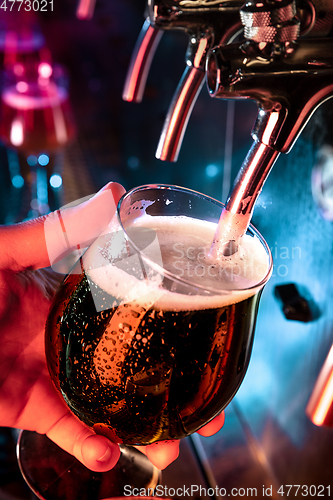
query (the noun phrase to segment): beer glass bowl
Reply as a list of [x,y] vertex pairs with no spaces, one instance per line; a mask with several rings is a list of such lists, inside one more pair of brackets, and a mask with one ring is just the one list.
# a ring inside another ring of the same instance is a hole
[[179,439],[196,431],[211,420],[232,400],[245,375],[250,359],[257,313],[261,292],[272,271],[271,253],[262,237],[251,225],[243,238],[237,253],[231,256],[218,255],[214,260],[209,251],[223,207],[220,202],[188,189],[166,185],[147,185],[131,190],[120,200],[116,214],[109,227],[89,248],[57,291],[47,320],[45,341],[47,361],[53,382],[73,413],[99,433],[118,443],[133,445],[146,445],[157,441]]

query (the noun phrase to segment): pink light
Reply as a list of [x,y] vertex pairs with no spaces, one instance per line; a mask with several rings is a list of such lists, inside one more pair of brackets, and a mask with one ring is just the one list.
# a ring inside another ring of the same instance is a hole
[[27,92],[28,88],[28,84],[26,82],[22,81],[21,81],[16,84],[16,88],[18,92],[23,93]]
[[313,423],[319,426],[324,425],[328,425],[332,426],[332,423],[330,419],[330,413],[333,403],[333,346],[332,346],[321,370],[312,393],[306,409],[306,413],[311,419]]
[[40,63],[38,67],[38,72],[40,76],[41,77],[47,79],[52,75],[53,70],[51,65],[45,62],[44,63]]
[[67,142],[68,138],[66,123],[64,117],[63,112],[60,106],[54,106],[52,107],[52,111],[54,122],[54,126],[57,139],[58,143],[60,144],[64,144]]
[[267,146],[265,144],[261,143],[253,158],[253,160],[250,165],[250,168],[246,172],[240,186],[234,201],[233,202],[233,207],[237,207],[240,206],[241,200],[244,199],[244,194],[248,185],[249,185],[249,181],[253,175],[254,170],[255,171],[259,164]]
[[76,17],[79,19],[84,20],[88,20],[92,19],[94,13],[95,3],[96,0],[80,0],[79,3],[76,13]]
[[13,70],[14,74],[19,77],[21,77],[24,73],[24,66],[20,63],[18,63],[14,65]]
[[201,62],[207,49],[208,41],[207,39],[203,38],[202,38],[199,43],[199,44],[195,57],[193,65],[197,68],[200,68]]
[[16,118],[12,123],[10,134],[10,140],[13,145],[17,147],[22,145],[24,140],[24,135],[22,119]]
[[323,424],[330,408],[332,404],[333,396],[333,373],[331,373],[329,378],[324,387],[321,395],[318,402],[314,413],[312,419],[313,423],[319,426]]
[[270,113],[268,121],[266,125],[264,133],[262,139],[263,144],[269,145],[270,144],[270,140],[275,127],[279,119],[279,111],[275,111]]
[[16,92],[16,87],[11,87],[4,90],[1,97],[3,102],[10,107],[16,109],[24,110],[33,109],[39,109],[58,106],[62,104],[68,97],[68,93],[67,90],[61,87],[57,88],[55,85],[52,87],[50,86],[48,95],[37,95],[33,96],[28,94],[20,93]]

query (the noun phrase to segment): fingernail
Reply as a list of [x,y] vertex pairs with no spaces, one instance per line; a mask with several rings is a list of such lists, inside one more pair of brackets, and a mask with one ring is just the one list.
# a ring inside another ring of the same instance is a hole
[[102,463],[108,462],[110,460],[112,453],[112,452],[110,448],[111,447],[107,447],[105,452],[98,460],[97,458],[97,462]]
[[105,190],[110,189],[111,185],[115,183],[112,181],[109,182],[100,189],[96,194],[97,194],[104,191]]

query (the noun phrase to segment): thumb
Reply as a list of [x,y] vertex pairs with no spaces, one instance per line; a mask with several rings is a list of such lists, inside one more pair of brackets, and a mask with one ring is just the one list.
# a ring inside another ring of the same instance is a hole
[[115,216],[118,201],[125,192],[124,188],[120,185],[116,183],[109,183],[94,196],[70,204],[48,215],[44,224],[45,238],[49,260],[52,267],[56,272],[68,273],[79,256],[80,257],[85,249],[105,230]]
[[147,456],[147,457],[158,469],[163,470],[179,456],[179,440],[170,440],[168,441],[161,441],[145,446],[138,446],[137,448]]
[[67,411],[65,415],[45,433],[49,438],[67,452],[71,454],[84,465],[91,470],[98,472],[104,472],[113,468],[116,464],[120,456],[120,449],[118,445],[112,442],[105,437],[94,433],[91,429],[77,419],[74,415]]
[[36,269],[50,266],[64,255],[73,251],[78,245],[82,248],[97,237],[108,225],[115,214],[118,201],[125,191],[120,184],[110,182],[95,195],[77,206],[58,210],[46,216],[9,226],[0,226],[0,242],[1,268],[16,271],[22,271],[26,269]]

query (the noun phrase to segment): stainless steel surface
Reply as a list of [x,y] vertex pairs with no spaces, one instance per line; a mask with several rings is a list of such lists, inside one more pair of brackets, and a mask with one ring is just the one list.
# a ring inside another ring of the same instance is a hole
[[296,40],[299,34],[300,23],[296,16],[296,4],[295,0],[281,0],[277,2],[259,2],[251,1],[246,3],[240,10],[240,15],[244,29],[244,37],[259,43],[288,42]]
[[143,26],[132,55],[123,91],[123,98],[125,101],[138,103],[142,100],[151,63],[163,32],[152,27],[148,18]]
[[229,255],[236,252],[239,238],[244,235],[250,223],[252,217],[255,204],[261,192],[263,185],[280,153],[258,141],[254,141],[253,144],[246,157],[241,168],[238,173],[226,203],[225,210],[222,215],[215,238],[225,246],[224,254]]
[[275,45],[265,44],[262,50],[257,43],[234,44],[213,49],[207,61],[207,81],[210,92],[213,97],[239,99],[251,99],[256,101],[259,106],[258,116],[251,135],[268,146],[284,153],[289,152],[297,138],[316,109],[333,95],[333,38],[326,39],[301,39],[291,45],[285,44]]
[[187,66],[172,101],[166,118],[164,123],[156,153],[157,158],[164,161],[177,161],[186,127],[194,105],[204,83],[205,72],[192,66]]
[[263,184],[270,172],[275,162],[279,155],[277,151],[258,141],[254,141],[235,180],[234,185],[228,198],[226,205],[226,209],[231,212],[244,215],[248,214],[252,214],[255,202],[260,194]]

